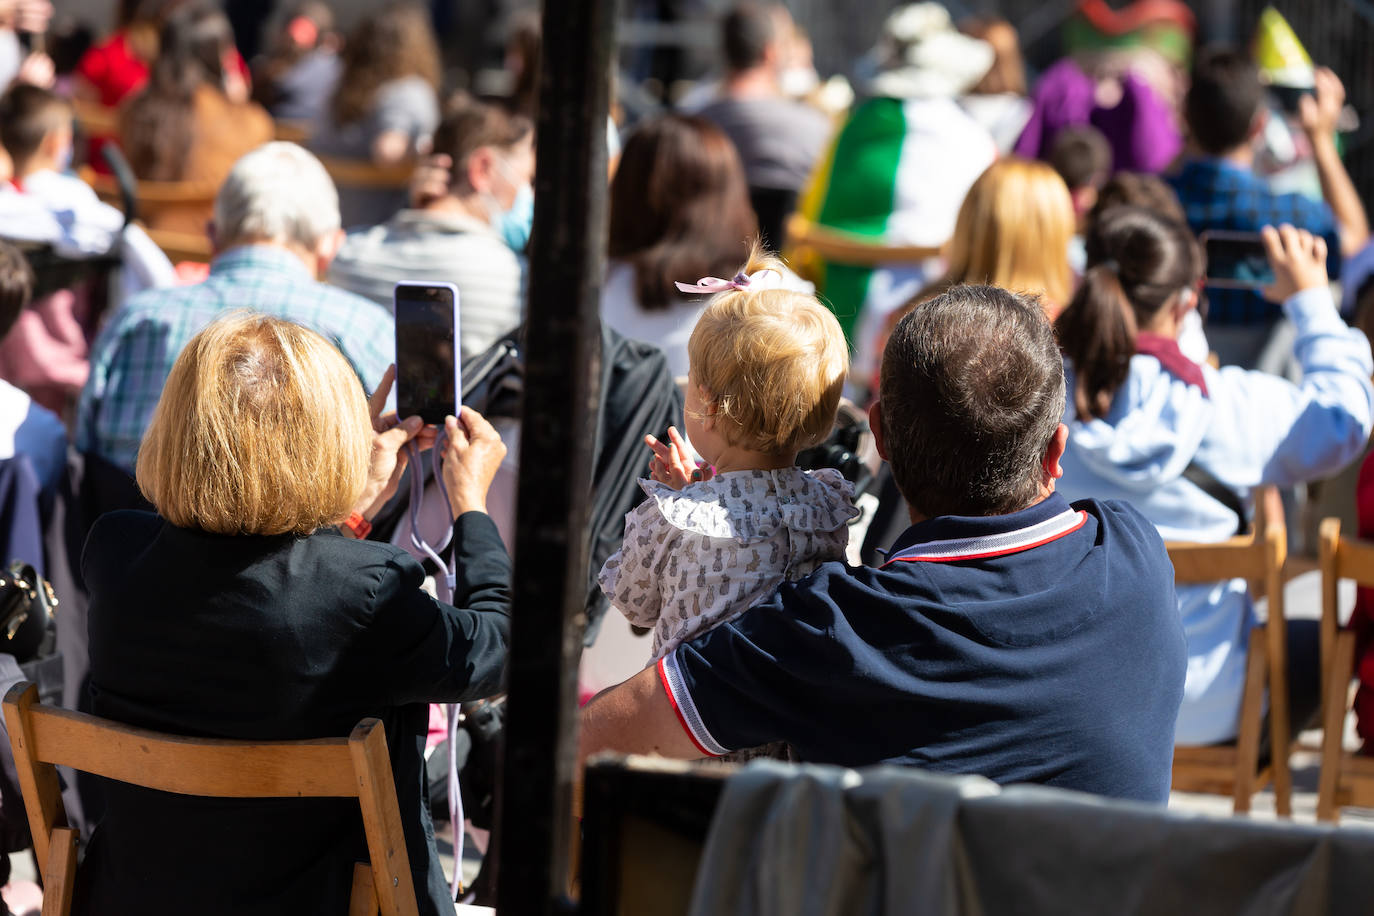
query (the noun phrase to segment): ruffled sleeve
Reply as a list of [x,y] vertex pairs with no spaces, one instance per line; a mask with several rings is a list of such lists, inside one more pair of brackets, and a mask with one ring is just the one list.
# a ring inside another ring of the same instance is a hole
[[801,533],[836,531],[859,513],[852,503],[852,487],[838,471],[829,468],[809,473],[795,467],[778,470],[735,472],[687,486],[680,491],[651,480],[640,480],[640,485],[668,523],[681,531],[748,544],[771,538],[784,528]]

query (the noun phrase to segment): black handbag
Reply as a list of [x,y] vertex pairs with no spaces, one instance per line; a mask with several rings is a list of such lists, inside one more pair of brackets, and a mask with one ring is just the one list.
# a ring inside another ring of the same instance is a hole
[[5,637],[0,643],[0,651],[13,656],[21,664],[29,661],[50,650],[55,637],[53,631],[53,615],[58,602],[50,584],[40,576],[32,565],[16,559],[7,571],[0,573],[0,632]]

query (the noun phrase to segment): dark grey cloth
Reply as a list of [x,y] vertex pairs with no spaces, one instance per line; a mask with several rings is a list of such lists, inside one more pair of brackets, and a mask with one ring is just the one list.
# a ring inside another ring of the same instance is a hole
[[[174,527],[151,513],[123,511],[101,517],[91,530],[82,565],[89,592],[90,694],[94,713],[124,723],[175,734],[261,740],[346,736],[361,718],[375,716],[384,723],[409,859],[422,914],[453,912],[426,809],[423,758],[430,702],[463,702],[494,694],[501,686],[509,632],[509,561],[495,526],[484,513],[466,513],[453,526],[456,607],[440,604],[420,589],[424,571],[409,555],[390,545],[346,539],[330,528],[308,537],[223,536]],[[338,914],[347,910],[353,863],[369,859],[357,802],[343,799],[213,799],[177,796],[108,781],[105,812],[94,833],[78,879],[75,913]]]
[[812,107],[783,98],[758,98],[736,99],[725,97],[701,109],[699,116],[716,124],[734,143],[742,159],[748,184],[752,188],[801,190],[832,134],[833,126],[825,115]]
[[[435,89],[420,77],[406,77],[386,82],[377,87],[369,113],[361,120],[348,124],[336,124],[327,108],[313,128],[309,146],[317,155],[353,160],[371,161],[373,143],[379,135],[393,131],[404,134],[411,143],[412,152],[418,151],[418,144],[428,139],[437,127],[441,117]],[[407,190],[372,189],[344,187],[339,189],[339,204],[344,228],[370,226],[385,222],[407,203]]]
[[1141,804],[1106,800],[1046,787],[1020,786],[1001,791],[981,777],[952,777],[893,767],[853,770],[756,762],[731,778],[719,802],[702,857],[690,910],[691,916],[813,916],[918,912],[943,916],[986,914],[1142,913],[1237,914],[1300,913],[1352,914],[1368,912],[1367,869],[1374,852],[1374,833],[1317,826],[1192,817]]
[[320,48],[309,53],[279,77],[270,88],[270,104],[266,107],[275,119],[295,121],[314,121],[322,117],[334,93],[341,71],[341,63],[337,54]]

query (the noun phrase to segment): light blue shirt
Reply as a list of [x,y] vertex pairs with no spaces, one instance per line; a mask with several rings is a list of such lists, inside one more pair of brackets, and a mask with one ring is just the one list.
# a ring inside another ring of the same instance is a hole
[[93,345],[90,373],[79,402],[76,440],[79,451],[93,451],[116,465],[133,470],[139,445],[174,362],[187,343],[212,320],[230,311],[244,309],[289,320],[313,329],[334,343],[353,367],[367,392],[373,390],[394,358],[394,323],[389,311],[365,298],[315,281],[297,256],[270,244],[235,247],[215,258],[208,280],[196,285],[149,291],[127,300],[114,314]]
[[[1128,500],[1155,525],[1164,540],[1216,542],[1233,535],[1238,524],[1234,513],[1180,475],[1191,461],[1208,471],[1250,504],[1254,488],[1268,484],[1287,486],[1333,474],[1360,456],[1374,426],[1374,362],[1367,339],[1340,320],[1328,288],[1299,292],[1282,306],[1298,330],[1294,353],[1303,371],[1300,385],[1266,373],[1228,366],[1218,370],[1202,366],[1207,393],[1169,374],[1153,356],[1133,355],[1129,375],[1105,419],[1079,419],[1069,396],[1064,419],[1071,432],[1056,490],[1072,501],[1086,497]],[[1236,737],[1249,631],[1256,621],[1244,579],[1177,589],[1189,656],[1185,693],[1175,736],[1179,744],[1218,743]],[[1073,366],[1065,364],[1068,391],[1073,392]]]

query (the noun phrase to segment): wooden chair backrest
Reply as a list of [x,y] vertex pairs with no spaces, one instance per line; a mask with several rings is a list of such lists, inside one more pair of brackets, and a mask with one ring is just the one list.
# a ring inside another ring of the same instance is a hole
[[161,249],[174,264],[185,261],[201,263],[209,263],[213,256],[213,247],[208,236],[201,234],[186,233],[173,230],[149,229],[147,233],[152,241]]
[[231,798],[340,797],[359,799],[368,843],[374,890],[383,916],[417,913],[417,905],[383,727],[378,719],[363,719],[348,738],[269,742],[185,738],[134,728],[82,713],[39,705],[36,686],[20,681],[4,698],[4,713],[35,848],[49,891],[65,886],[68,898],[75,873],[75,833],[67,824],[55,767],[60,765],[134,785],[186,795]]
[[1321,656],[1323,663],[1323,671],[1327,669],[1339,627],[1338,604],[1338,585],[1340,579],[1349,579],[1359,586],[1374,586],[1374,541],[1341,536],[1341,520],[1335,517],[1324,519],[1319,526],[1319,560],[1322,584]]
[[[1287,764],[1286,743],[1290,738],[1286,692],[1286,627],[1284,623],[1283,569],[1287,556],[1287,540],[1282,501],[1276,488],[1267,485],[1254,491],[1255,511],[1250,533],[1214,543],[1165,542],[1178,584],[1209,583],[1238,578],[1247,579],[1254,595],[1268,598],[1268,620],[1277,624],[1254,628],[1247,661],[1245,694],[1242,700],[1240,728],[1235,747],[1182,747],[1175,750],[1175,788],[1201,790],[1179,783],[1181,760],[1196,774],[1197,769],[1229,772],[1227,779],[1237,812],[1248,811],[1254,786],[1262,717],[1262,691],[1267,680],[1271,695],[1269,731],[1274,748],[1271,767],[1278,815],[1291,816],[1291,778]],[[1255,645],[1260,633],[1264,644]]]
[[369,161],[320,156],[321,161],[337,187],[364,190],[398,190],[408,188],[415,166],[414,162],[404,162],[393,165],[382,166]]
[[274,125],[274,140],[303,144],[309,139],[311,124],[309,120],[275,120]]
[[[219,188],[218,183],[202,181],[153,181],[139,180],[135,188],[135,196],[140,208],[140,216],[147,216],[144,208],[155,209],[176,206],[209,206],[213,204]],[[114,176],[97,174],[92,171],[83,171],[82,176],[101,199],[116,206],[121,204],[120,189]]]
[[74,119],[82,132],[88,137],[114,137],[119,135],[119,113],[117,108],[106,106],[96,102],[78,98],[71,99]]
[[886,245],[865,237],[821,226],[795,213],[788,221],[787,233],[788,245],[794,259],[803,260],[809,257],[818,256],[832,263],[864,267],[893,263],[919,263],[940,255],[941,246]]
[[1276,487],[1266,486],[1255,490],[1255,511],[1251,533],[1212,543],[1186,542],[1166,542],[1166,548],[1174,565],[1176,582],[1180,584],[1213,582],[1231,578],[1243,578],[1258,585],[1273,600],[1282,601],[1281,580],[1283,565],[1286,559],[1287,539],[1281,499]]

